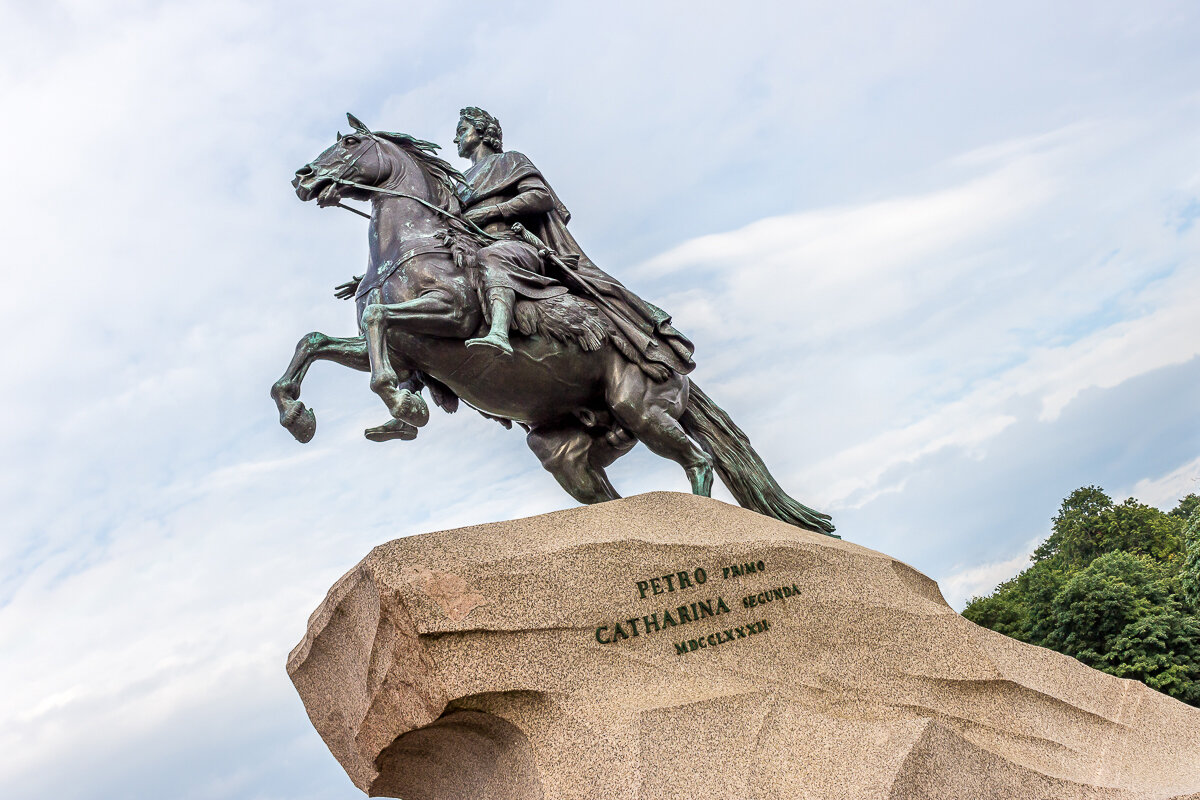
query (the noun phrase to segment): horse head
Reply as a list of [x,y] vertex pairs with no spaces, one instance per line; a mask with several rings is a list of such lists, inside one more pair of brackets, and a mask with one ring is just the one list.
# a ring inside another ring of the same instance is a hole
[[315,199],[321,207],[336,205],[343,199],[370,200],[378,195],[372,189],[401,189],[447,209],[454,200],[454,185],[465,181],[459,172],[434,154],[438,146],[401,133],[373,132],[352,114],[346,114],[353,131],[347,135],[338,133],[336,141],[316,158],[296,171],[292,184],[302,202]]

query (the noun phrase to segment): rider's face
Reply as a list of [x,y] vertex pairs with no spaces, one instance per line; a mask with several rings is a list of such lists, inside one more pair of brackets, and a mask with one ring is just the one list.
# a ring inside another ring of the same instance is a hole
[[481,141],[481,137],[475,127],[465,120],[460,120],[454,142],[457,146],[457,150],[460,157],[466,158],[471,152],[477,148]]

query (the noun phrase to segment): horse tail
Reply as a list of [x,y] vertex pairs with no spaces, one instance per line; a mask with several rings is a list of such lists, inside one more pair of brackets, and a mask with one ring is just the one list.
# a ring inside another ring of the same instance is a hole
[[816,511],[800,503],[786,494],[773,477],[745,434],[726,413],[692,382],[688,403],[679,420],[685,431],[700,443],[713,457],[718,474],[739,503],[744,507],[806,529],[839,538],[832,533],[835,529],[830,516]]

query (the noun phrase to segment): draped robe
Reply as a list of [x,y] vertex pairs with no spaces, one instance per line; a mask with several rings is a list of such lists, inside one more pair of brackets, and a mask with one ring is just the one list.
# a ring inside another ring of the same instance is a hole
[[510,151],[486,155],[464,172],[470,187],[460,187],[459,195],[465,209],[493,206],[496,221],[503,224],[487,226],[490,232],[506,232],[513,221],[522,223],[568,263],[565,271],[550,263],[540,270],[516,253],[515,242],[501,242],[484,249],[496,248],[495,257],[488,261],[501,283],[524,296],[536,298],[556,295],[555,281],[572,293],[592,301],[642,358],[685,375],[694,369],[694,344],[671,325],[671,315],[639,297],[592,262],[566,227],[571,215],[538,169],[522,153]]

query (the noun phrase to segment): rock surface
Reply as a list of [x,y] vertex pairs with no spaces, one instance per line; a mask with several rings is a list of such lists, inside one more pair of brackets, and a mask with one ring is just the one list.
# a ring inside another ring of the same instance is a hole
[[881,553],[802,530],[718,501],[671,493],[657,493],[525,519],[403,538],[377,547],[330,590],[287,665],[315,727],[356,786],[371,795],[416,800],[556,800],[838,798],[1173,798],[1200,792],[1200,712],[1138,683],[1109,676],[1054,652],[1023,644],[972,624],[949,608],[933,580]]

